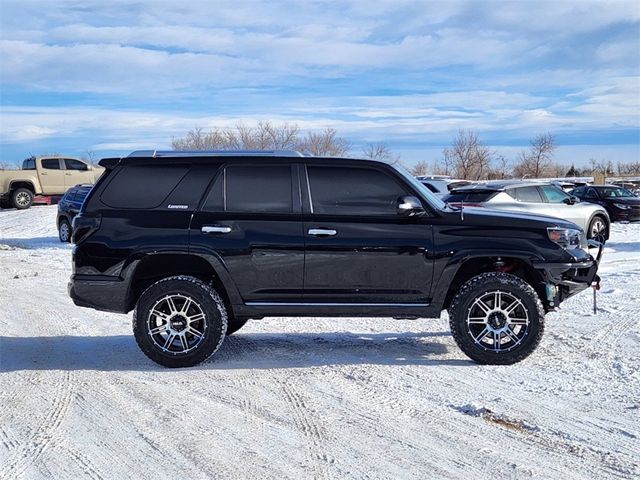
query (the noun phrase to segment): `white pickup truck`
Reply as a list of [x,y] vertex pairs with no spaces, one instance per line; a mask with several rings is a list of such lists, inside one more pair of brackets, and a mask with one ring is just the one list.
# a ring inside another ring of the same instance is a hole
[[31,157],[23,161],[22,170],[10,170],[0,171],[0,206],[10,206],[19,209],[25,209],[31,206],[36,195],[61,195],[68,189],[78,184],[94,184],[104,171],[103,167],[95,167],[84,161],[75,158],[57,157]]

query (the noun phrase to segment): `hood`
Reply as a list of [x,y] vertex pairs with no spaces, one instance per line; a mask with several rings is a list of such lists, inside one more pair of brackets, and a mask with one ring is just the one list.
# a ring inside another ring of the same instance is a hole
[[640,206],[640,197],[609,197],[605,199],[606,201],[612,203],[616,203],[628,205],[636,205]]
[[[581,229],[580,227],[573,223],[560,218],[545,215],[487,208],[482,207],[464,207],[462,214],[463,219],[462,224],[476,225],[480,226],[510,228],[526,228],[524,229],[537,228],[545,229],[548,227],[555,227]],[[455,210],[451,213],[460,217],[462,212]]]

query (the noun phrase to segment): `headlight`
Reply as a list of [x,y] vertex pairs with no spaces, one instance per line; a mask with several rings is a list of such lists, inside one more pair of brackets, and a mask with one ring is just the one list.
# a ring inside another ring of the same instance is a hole
[[633,208],[629,205],[617,203],[614,203],[614,206],[620,209],[625,210]]
[[579,248],[586,249],[588,245],[586,237],[582,230],[566,228],[549,227],[547,228],[549,239],[566,249],[577,249]]

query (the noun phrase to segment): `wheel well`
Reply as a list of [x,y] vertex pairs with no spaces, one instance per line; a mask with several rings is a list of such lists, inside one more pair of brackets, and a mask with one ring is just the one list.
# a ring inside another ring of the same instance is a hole
[[147,288],[161,279],[178,275],[187,275],[195,277],[210,285],[221,295],[228,313],[231,314],[231,304],[226,290],[210,263],[198,256],[183,254],[158,254],[148,256],[141,260],[135,270],[131,283],[129,297],[129,310],[133,309],[138,299]]
[[454,297],[461,287],[465,283],[470,279],[482,273],[498,271],[511,274],[523,279],[533,288],[540,297],[541,301],[545,302],[545,296],[542,279],[539,273],[529,264],[521,259],[509,257],[485,257],[481,258],[473,258],[466,261],[461,265],[449,287],[445,300],[443,308],[448,309]]
[[10,191],[12,192],[20,188],[25,188],[29,190],[35,195],[35,189],[32,183],[31,182],[23,181],[15,181],[17,182],[12,182],[10,185]]

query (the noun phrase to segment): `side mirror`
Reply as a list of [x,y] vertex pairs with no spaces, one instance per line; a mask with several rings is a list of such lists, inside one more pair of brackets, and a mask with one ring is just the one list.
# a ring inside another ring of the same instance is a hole
[[426,212],[419,199],[413,196],[404,196],[398,198],[398,206],[397,211],[398,215],[407,216],[420,216],[425,214]]
[[563,201],[565,204],[572,205],[580,202],[580,199],[577,197],[572,195],[568,198],[565,198]]

